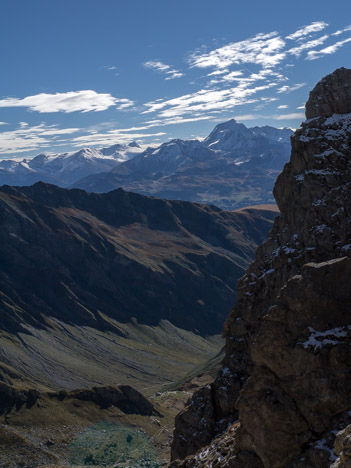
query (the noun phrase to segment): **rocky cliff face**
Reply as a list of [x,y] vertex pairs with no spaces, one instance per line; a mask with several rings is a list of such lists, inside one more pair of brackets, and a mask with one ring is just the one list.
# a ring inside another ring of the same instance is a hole
[[226,354],[220,374],[213,384],[197,392],[184,411],[177,416],[171,459],[187,459],[172,462],[171,467],[259,467],[272,468],[287,467],[302,468],[348,466],[349,431],[338,436],[336,455],[333,449],[335,434],[351,422],[351,319],[351,98],[351,70],[339,69],[322,80],[311,93],[306,108],[307,119],[292,137],[291,159],[276,182],[274,194],[282,215],[277,218],[267,241],[258,249],[256,259],[240,282],[238,299],[225,326]]

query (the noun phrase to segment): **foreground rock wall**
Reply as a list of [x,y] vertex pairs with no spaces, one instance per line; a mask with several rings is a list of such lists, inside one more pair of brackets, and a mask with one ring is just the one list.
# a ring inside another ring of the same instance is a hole
[[339,69],[321,81],[311,93],[306,108],[308,118],[292,137],[291,159],[276,182],[274,194],[282,215],[277,218],[267,241],[258,249],[256,259],[240,282],[238,300],[226,324],[226,354],[221,373],[214,383],[196,393],[185,410],[177,416],[172,453],[172,460],[188,458],[184,461],[174,461],[172,466],[275,467],[326,467],[339,462],[333,450],[334,434],[350,423],[351,396],[350,375],[351,353],[350,343],[351,337],[351,170],[351,70]]

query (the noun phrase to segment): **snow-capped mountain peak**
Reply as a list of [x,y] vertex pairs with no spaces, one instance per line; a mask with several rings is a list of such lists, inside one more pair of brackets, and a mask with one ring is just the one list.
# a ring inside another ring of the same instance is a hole
[[272,141],[278,142],[281,143],[286,143],[290,144],[290,138],[293,133],[291,129],[286,127],[281,129],[278,129],[274,127],[268,126],[265,126],[261,127],[253,127],[249,129],[256,135],[260,135],[265,137]]
[[251,131],[243,124],[239,123],[232,119],[227,122],[219,124],[215,128],[203,142],[204,145],[216,150],[232,152],[239,150],[247,150],[253,145],[250,145],[253,135]]
[[28,185],[40,180],[65,187],[72,185],[76,182],[89,176],[95,177],[99,173],[124,174],[139,178],[146,174],[156,180],[176,173],[183,174],[188,171],[194,176],[205,171],[227,171],[229,167],[236,166],[242,167],[246,165],[274,168],[280,168],[290,154],[290,145],[289,141],[292,131],[288,129],[277,129],[269,126],[249,128],[233,119],[226,122],[218,124],[204,141],[174,139],[163,143],[157,147],[151,147],[144,149],[135,141],[128,144],[115,144],[109,147],[95,148],[85,147],[77,151],[58,154],[50,153],[42,153],[32,159],[27,159],[20,162],[11,160],[7,161],[0,161],[0,183],[6,183],[12,185]]
[[290,137],[293,132],[289,128],[279,129],[269,126],[248,128],[243,124],[233,119],[227,122],[217,125],[207,138],[203,142],[204,145],[212,149],[230,154],[233,159],[235,164],[242,164],[249,161],[253,158],[262,157],[272,151],[276,151],[280,147],[283,151],[288,153],[290,149]]
[[110,147],[100,148],[102,149],[86,147],[74,152],[58,153],[42,153],[31,159],[23,159],[22,161],[4,160],[0,162],[1,177],[0,182],[7,183],[7,180],[19,185],[26,185],[37,181],[42,180],[57,184],[61,186],[67,186],[79,179],[88,175],[111,170],[119,164],[129,160],[144,151],[135,141],[129,144],[117,144]]

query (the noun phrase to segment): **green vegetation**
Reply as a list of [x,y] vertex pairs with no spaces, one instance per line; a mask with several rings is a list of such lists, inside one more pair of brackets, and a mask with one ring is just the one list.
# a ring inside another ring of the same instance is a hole
[[106,467],[111,466],[141,468],[158,468],[160,465],[157,460],[156,453],[145,433],[143,431],[109,422],[100,422],[82,433],[74,439],[70,447],[70,461],[71,465],[96,466]]

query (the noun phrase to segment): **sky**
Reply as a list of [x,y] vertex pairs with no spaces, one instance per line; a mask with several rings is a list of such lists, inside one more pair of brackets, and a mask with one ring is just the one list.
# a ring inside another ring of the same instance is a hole
[[233,118],[249,127],[258,125],[297,128],[304,119],[304,106],[310,91],[321,78],[341,66],[351,69],[351,0],[238,1],[234,0],[0,0],[0,159],[30,158],[39,153],[73,151],[89,146],[100,147],[136,141],[143,145],[156,145],[174,138],[191,139],[206,137],[216,124]]

